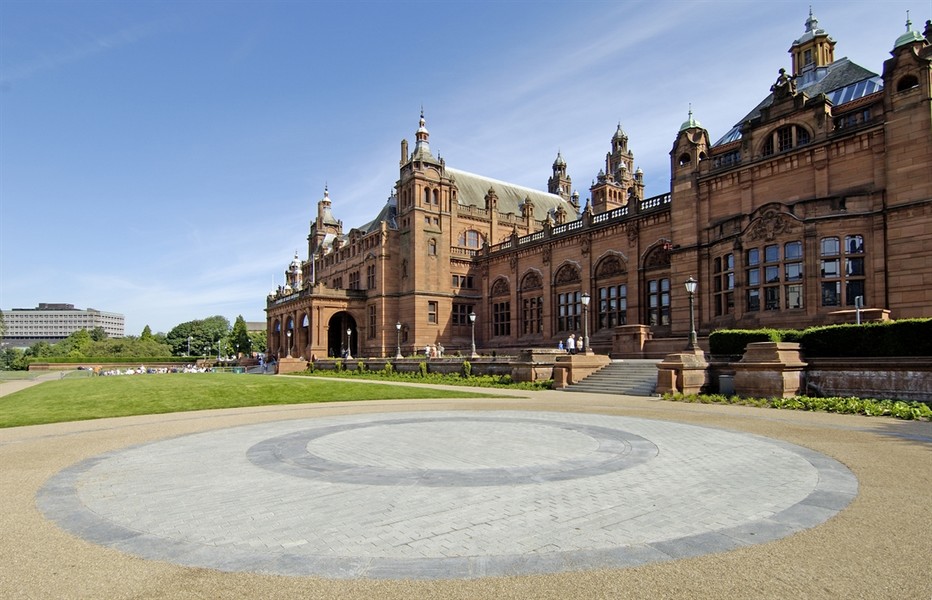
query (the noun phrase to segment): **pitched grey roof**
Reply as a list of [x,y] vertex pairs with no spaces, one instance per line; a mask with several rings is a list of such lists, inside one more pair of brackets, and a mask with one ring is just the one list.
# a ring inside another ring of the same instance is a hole
[[558,195],[510,183],[452,168],[446,167],[447,174],[454,178],[458,191],[457,201],[461,205],[468,205],[485,208],[485,197],[491,187],[498,197],[497,211],[504,213],[522,214],[520,205],[529,197],[534,206],[534,219],[541,220],[550,211],[562,206],[564,210],[571,214],[575,211],[571,204]]
[[[842,58],[825,67],[817,69],[814,75],[806,78],[798,86],[798,92],[805,92],[810,98],[824,93],[835,106],[846,103],[879,91],[883,86],[882,77],[852,62],[846,58]],[[763,108],[770,106],[773,102],[773,93],[771,93],[713,145],[718,146],[741,139],[741,124],[759,117]]]

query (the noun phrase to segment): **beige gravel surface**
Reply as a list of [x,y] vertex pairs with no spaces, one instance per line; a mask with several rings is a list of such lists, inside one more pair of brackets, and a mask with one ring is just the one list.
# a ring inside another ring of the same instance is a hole
[[[443,401],[393,401],[253,408],[110,419],[0,430],[0,598],[405,598],[798,598],[879,598],[932,600],[932,523],[927,514],[932,491],[932,423],[854,416],[780,411],[731,406],[689,405],[644,398],[554,392],[522,393],[506,399]],[[820,526],[771,542],[723,553],[627,569],[580,571],[560,574],[456,580],[409,581],[337,580],[221,572],[141,559],[73,537],[42,516],[35,506],[36,493],[52,475],[84,459],[127,447],[181,435],[253,423],[344,414],[431,410],[499,410],[566,411],[651,418],[748,432],[798,444],[830,456],[845,464],[858,477],[859,494],[847,508]]]

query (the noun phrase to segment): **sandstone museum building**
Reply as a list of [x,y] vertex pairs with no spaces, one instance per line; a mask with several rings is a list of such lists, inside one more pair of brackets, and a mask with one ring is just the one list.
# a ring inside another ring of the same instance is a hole
[[593,351],[618,357],[656,356],[680,347],[689,332],[689,304],[683,283],[692,276],[700,282],[695,300],[695,323],[701,337],[719,328],[795,327],[853,321],[856,308],[866,319],[932,317],[932,24],[919,33],[910,26],[892,44],[879,74],[835,55],[835,42],[810,13],[803,35],[790,45],[791,68],[781,72],[758,106],[736,111],[734,127],[716,140],[691,114],[672,138],[669,193],[645,198],[642,172],[635,168],[629,140],[621,126],[608,138],[606,160],[584,200],[574,193],[566,161],[558,152],[544,192],[458,170],[433,155],[423,113],[412,146],[402,141],[398,178],[390,198],[370,222],[345,232],[326,189],[309,228],[307,255],[286,267],[286,283],[267,297],[269,353],[283,357],[379,357],[422,353],[426,345],[444,346],[446,354],[470,353],[473,341],[483,354],[509,354],[521,348],[555,347],[571,333],[587,334]]

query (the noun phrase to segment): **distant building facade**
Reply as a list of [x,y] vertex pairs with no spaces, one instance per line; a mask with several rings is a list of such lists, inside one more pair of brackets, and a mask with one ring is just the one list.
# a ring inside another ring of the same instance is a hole
[[86,309],[76,309],[73,304],[50,303],[41,303],[33,309],[17,308],[2,311],[6,330],[3,339],[4,346],[28,346],[39,341],[55,343],[64,339],[79,330],[92,330],[99,327],[111,338],[122,338],[125,334],[124,315],[90,308]]
[[545,193],[453,169],[430,152],[427,125],[422,114],[413,151],[402,141],[398,180],[388,201],[372,222],[345,232],[326,189],[309,231],[307,259],[296,256],[285,272],[286,283],[267,297],[269,352],[283,356],[393,356],[399,347],[405,355],[439,344],[449,353],[469,351],[473,337],[483,353],[556,345],[570,334],[588,332],[593,350],[620,356],[644,356],[651,341],[687,336],[689,329],[688,300],[683,284],[691,276],[700,282],[694,305],[700,336],[721,328],[796,327],[849,321],[861,306],[871,318],[932,316],[932,23],[921,34],[910,27],[896,40],[880,75],[834,55],[835,42],[810,13],[803,35],[791,44],[791,71],[781,70],[767,97],[715,143],[691,113],[676,134],[671,151],[671,192],[645,198],[643,180],[620,124],[611,138],[605,162],[581,207],[563,157],[558,152]]

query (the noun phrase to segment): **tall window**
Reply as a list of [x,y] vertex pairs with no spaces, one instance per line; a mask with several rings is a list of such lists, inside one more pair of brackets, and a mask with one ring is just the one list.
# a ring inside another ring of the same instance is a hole
[[653,326],[670,324],[670,282],[669,278],[662,278],[660,279],[652,279],[647,281],[647,312],[648,324]]
[[528,271],[521,280],[520,288],[521,324],[521,335],[539,334],[543,332],[543,298],[542,294],[543,286],[540,274],[535,271]]
[[438,324],[438,303],[435,301],[428,301],[428,308],[427,317],[428,323],[434,324]]
[[376,336],[376,305],[369,305],[368,308],[368,326],[367,337],[370,339],[374,339]]
[[511,317],[510,312],[510,302],[506,301],[493,303],[492,307],[493,319],[493,336],[510,336],[510,321]]
[[627,302],[627,285],[622,284],[598,288],[599,300],[599,306],[598,329],[609,328],[626,324]]
[[865,296],[865,255],[862,235],[846,235],[843,246],[839,237],[830,237],[822,238],[820,245],[821,306],[855,306],[857,296]]
[[428,255],[433,256],[437,256],[437,242],[433,239],[428,240]]
[[376,269],[375,265],[367,265],[367,289],[373,290],[376,286]]
[[469,327],[471,324],[469,318],[469,314],[473,312],[474,305],[470,304],[454,303],[452,306],[452,316],[451,314],[452,325],[460,327]]
[[713,262],[713,290],[715,315],[719,316],[733,313],[734,309],[734,294],[735,284],[734,261],[734,254],[728,253],[721,257],[715,258]]
[[778,244],[770,244],[761,248],[754,248],[746,250],[747,302],[747,311],[752,312],[762,310],[801,309],[804,304],[803,281],[803,255],[802,242],[798,241],[785,242],[782,247]]
[[359,271],[355,271],[349,274],[349,284],[348,289],[354,290],[359,289],[360,275]]
[[580,326],[581,298],[581,293],[578,291],[559,293],[557,296],[557,307],[558,313],[557,326],[557,330],[561,332],[574,332],[579,330]]
[[521,318],[522,328],[522,335],[537,334],[542,333],[543,329],[542,308],[543,300],[542,296],[522,296],[522,314]]

